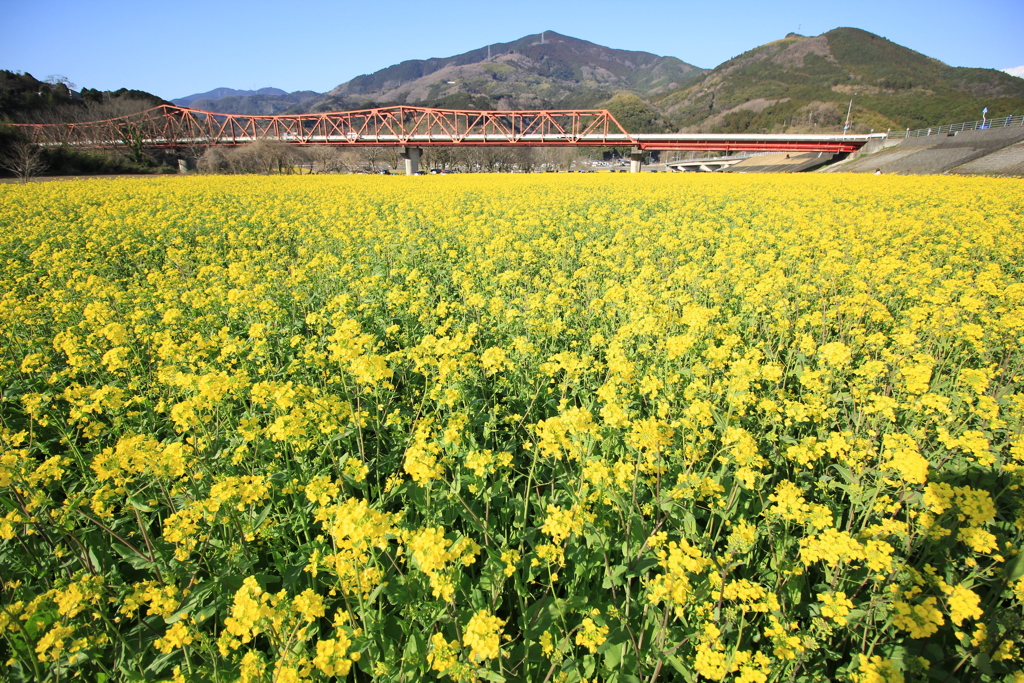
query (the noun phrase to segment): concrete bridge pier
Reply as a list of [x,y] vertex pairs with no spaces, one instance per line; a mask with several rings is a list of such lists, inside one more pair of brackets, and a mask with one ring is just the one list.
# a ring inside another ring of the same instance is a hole
[[419,170],[419,162],[421,155],[421,148],[417,147],[404,147],[400,155],[404,162],[406,175],[415,175]]
[[642,150],[638,147],[632,147],[630,158],[630,173],[640,173],[643,154]]

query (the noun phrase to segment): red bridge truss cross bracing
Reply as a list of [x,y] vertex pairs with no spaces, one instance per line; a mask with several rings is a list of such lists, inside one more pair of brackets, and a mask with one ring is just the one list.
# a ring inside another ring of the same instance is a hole
[[65,144],[83,146],[115,145],[141,139],[149,146],[166,147],[193,143],[235,145],[266,139],[296,144],[375,145],[430,145],[607,144],[629,145],[634,141],[607,110],[502,111],[464,111],[401,106],[345,112],[274,116],[221,114],[165,105],[135,114],[107,120],[65,124],[21,125],[34,141],[44,144]]
[[606,110],[473,111],[400,106],[344,112],[275,116],[222,114],[167,105],[162,105],[142,112],[108,120],[62,124],[18,124],[21,129],[37,144],[91,147],[122,147],[132,145],[175,148],[214,145],[240,145],[263,139],[301,145],[330,145],[423,147],[463,145],[510,146],[630,146],[635,153],[645,150],[799,151],[854,152],[874,136],[808,135],[631,134]]

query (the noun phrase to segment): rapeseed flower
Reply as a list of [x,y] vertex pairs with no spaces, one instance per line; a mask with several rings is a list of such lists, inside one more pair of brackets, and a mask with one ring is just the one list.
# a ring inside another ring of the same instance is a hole
[[6,380],[0,428],[0,638],[22,678],[93,677],[117,660],[173,678],[294,681],[353,673],[412,680],[427,670],[453,681],[495,678],[575,680],[684,667],[703,679],[755,682],[846,671],[852,680],[879,682],[926,674],[919,658],[889,661],[889,648],[947,652],[963,660],[964,676],[1014,677],[1021,646],[999,616],[1019,612],[1024,586],[1016,571],[1024,517],[1014,499],[1024,482],[1020,340],[1024,334],[1020,189],[1016,179],[892,178],[883,183],[831,175],[752,177],[480,176],[419,179],[313,176],[163,178],[0,187],[1,374]]
[[469,650],[469,657],[471,661],[480,662],[500,656],[500,633],[506,622],[494,616],[487,610],[479,610],[471,617],[464,630],[463,643]]

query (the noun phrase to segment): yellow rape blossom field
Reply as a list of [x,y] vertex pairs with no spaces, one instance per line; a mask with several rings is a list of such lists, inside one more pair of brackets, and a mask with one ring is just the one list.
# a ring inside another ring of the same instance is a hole
[[489,681],[651,683],[658,681],[1024,681],[1024,391],[1024,184],[1020,180],[837,176],[189,177],[0,186],[2,401],[0,405],[0,678],[12,681]]

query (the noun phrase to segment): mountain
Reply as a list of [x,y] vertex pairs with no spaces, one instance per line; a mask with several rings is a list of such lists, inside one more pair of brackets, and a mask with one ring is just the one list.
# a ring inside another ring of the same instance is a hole
[[645,52],[613,49],[550,31],[505,43],[497,43],[450,57],[406,61],[351,80],[336,87],[312,106],[315,112],[380,104],[421,104],[446,107],[520,109],[551,107],[593,107],[624,91],[646,98],[673,91],[700,77],[706,71],[674,57],[664,57]]
[[252,115],[259,114],[264,115],[301,112],[306,110],[301,106],[305,103],[322,97],[322,93],[311,91],[303,91],[287,92],[277,88],[268,87],[257,90],[237,90],[229,88],[218,88],[211,91],[172,100],[174,104],[202,110],[229,114]]
[[290,93],[262,95],[243,95],[229,96],[217,99],[199,99],[190,104],[191,108],[228,114],[253,115],[265,115],[291,113],[300,113],[304,111],[303,104],[322,97],[322,93],[310,91],[298,91]]
[[653,97],[652,104],[680,126],[690,130],[730,132],[758,132],[841,129],[851,100],[854,130],[913,128],[981,118],[982,109],[988,107],[992,117],[1024,112],[1024,80],[996,70],[953,67],[868,32],[853,28],[838,28],[813,38],[794,34],[750,50],[716,67],[688,86]]
[[241,97],[259,95],[285,95],[286,91],[277,88],[269,87],[261,88],[257,90],[238,90],[224,87],[220,87],[203,93],[195,94],[184,97],[171,100],[172,103],[178,106],[189,107],[195,102],[201,100],[217,100],[229,97]]

